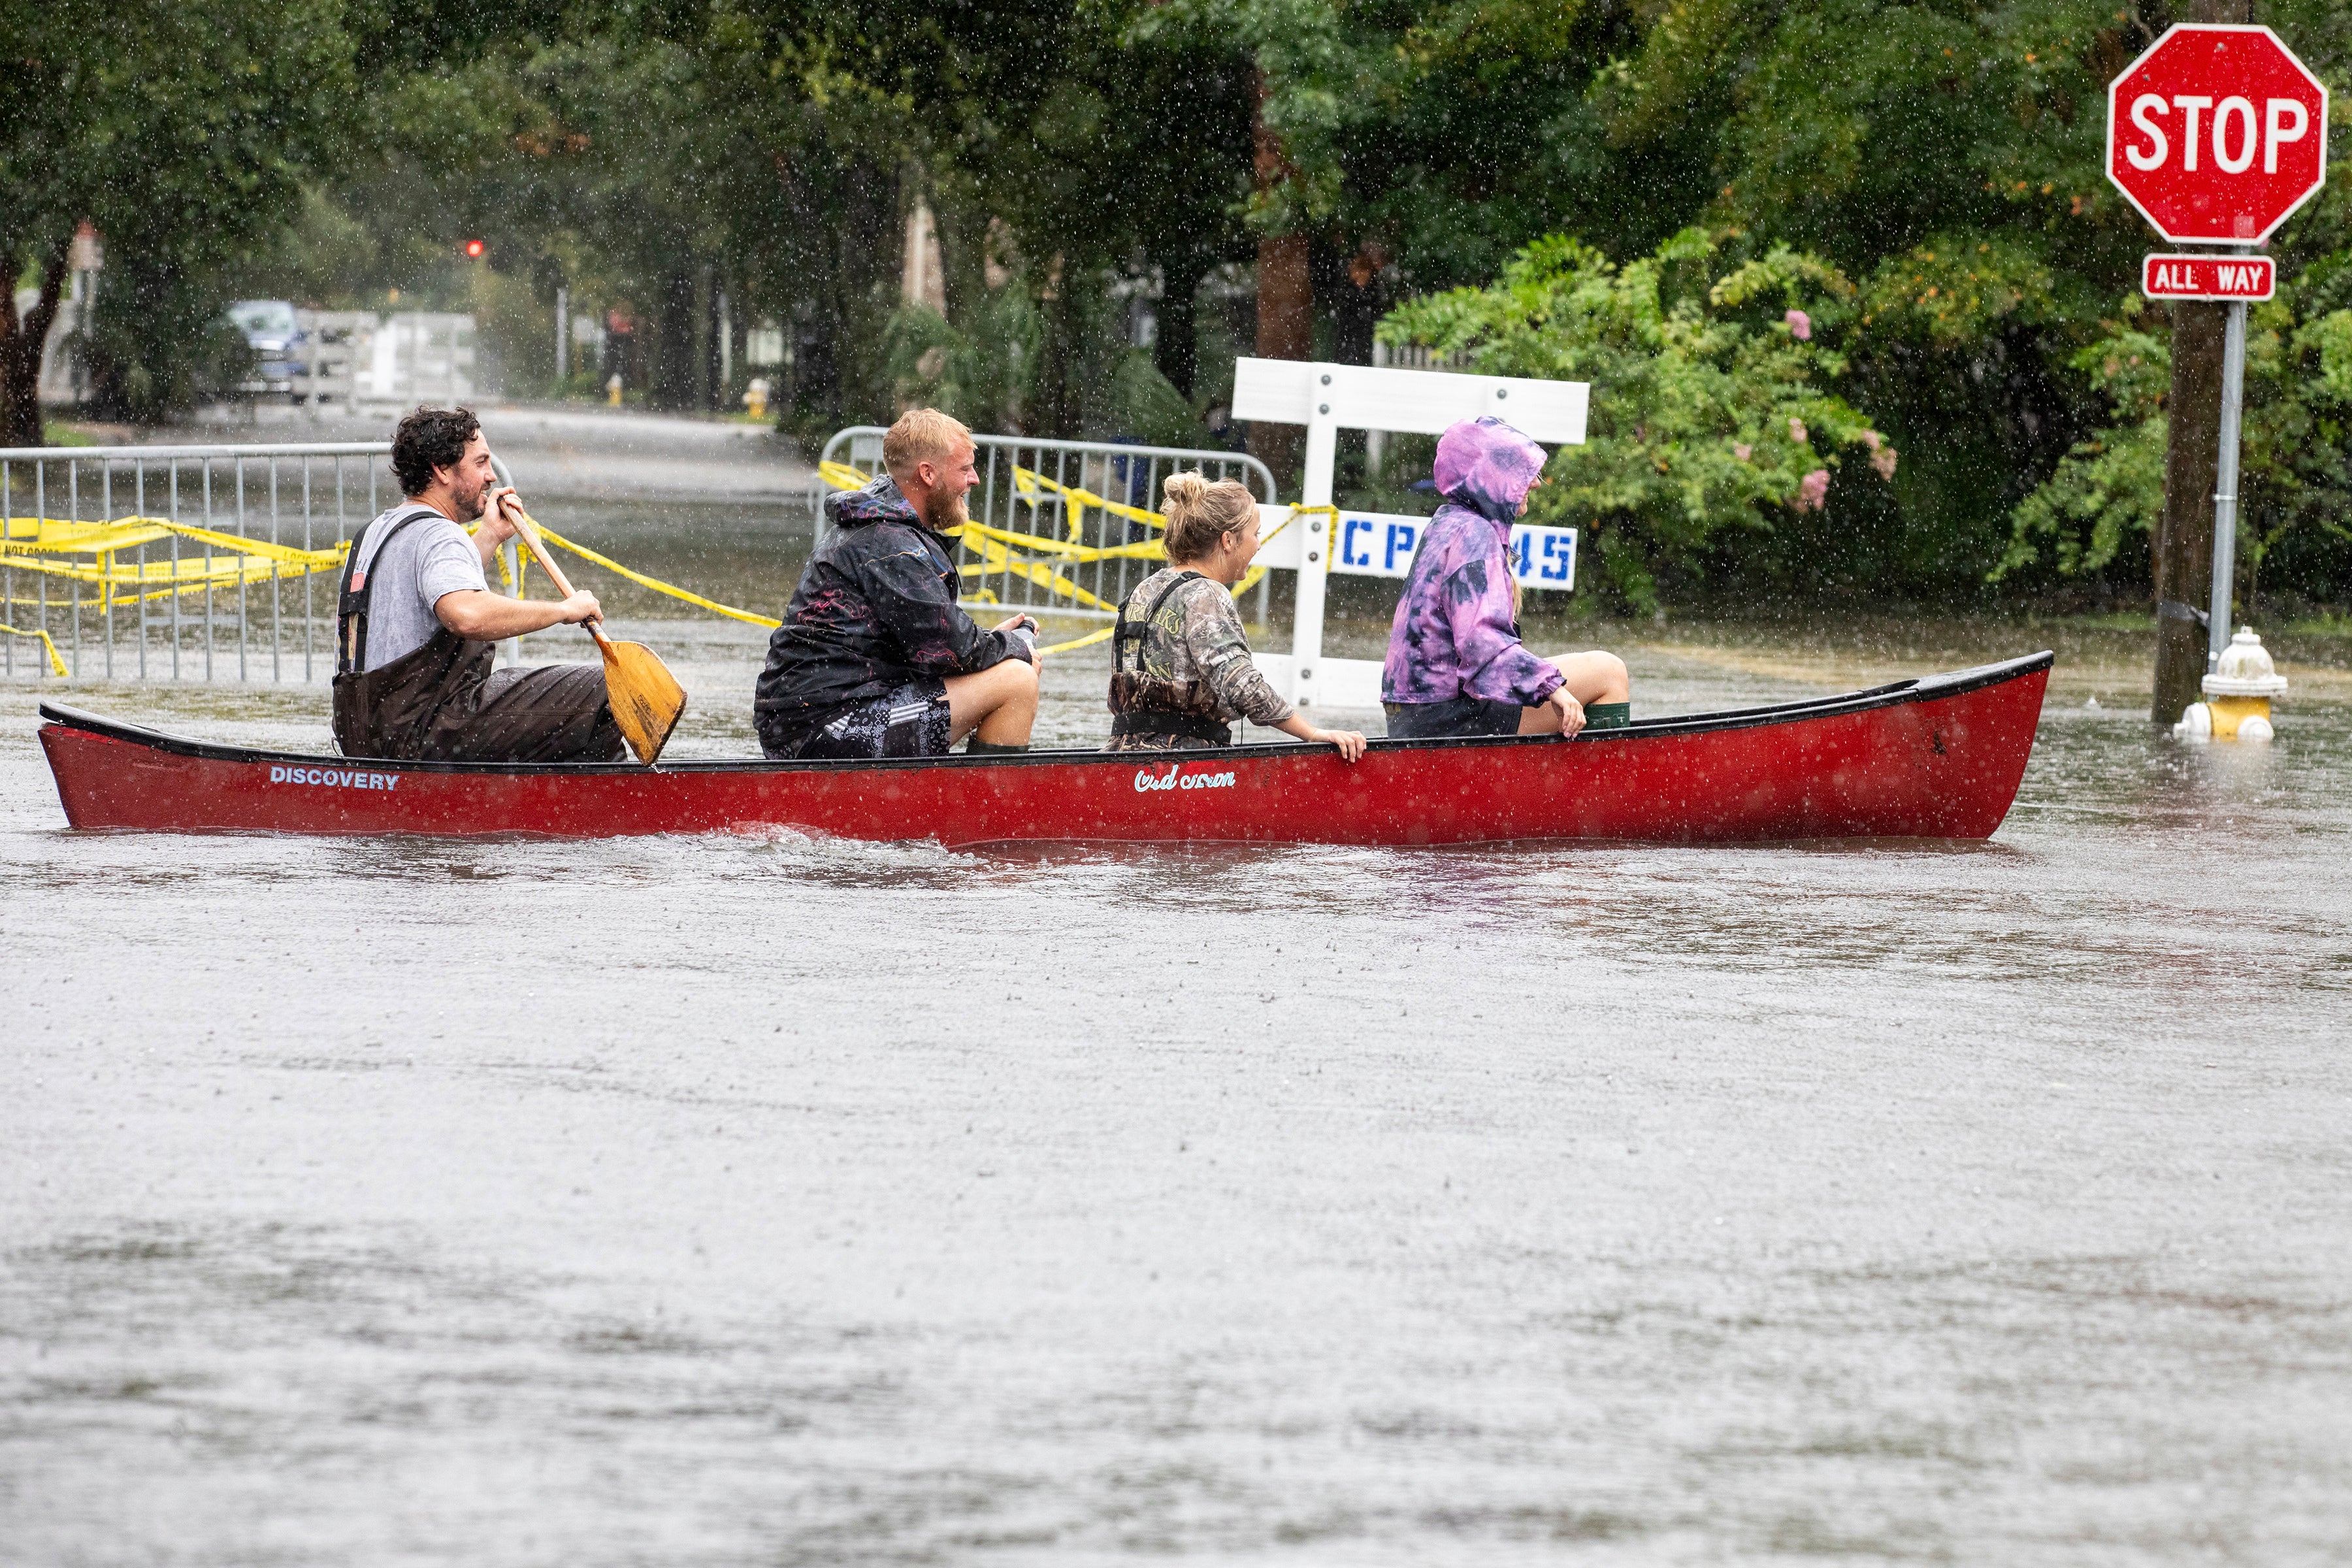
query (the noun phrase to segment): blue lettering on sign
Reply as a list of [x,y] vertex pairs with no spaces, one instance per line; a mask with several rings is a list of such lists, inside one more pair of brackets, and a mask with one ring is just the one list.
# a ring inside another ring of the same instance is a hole
[[1384,570],[1394,572],[1400,568],[1400,555],[1409,564],[1417,541],[1418,530],[1414,525],[1391,522],[1386,531]]
[[[1401,579],[1409,576],[1420,545],[1426,533],[1427,520],[1409,515],[1372,513],[1342,514],[1335,520],[1331,571]],[[1507,548],[1508,567],[1517,582],[1530,589],[1573,591],[1578,530],[1571,527],[1519,523],[1510,528]]]

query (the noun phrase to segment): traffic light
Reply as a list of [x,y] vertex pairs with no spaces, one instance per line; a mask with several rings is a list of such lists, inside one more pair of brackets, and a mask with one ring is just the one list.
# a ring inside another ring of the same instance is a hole
[[478,238],[470,238],[465,242],[465,252],[468,258],[478,259],[484,254],[485,242]]

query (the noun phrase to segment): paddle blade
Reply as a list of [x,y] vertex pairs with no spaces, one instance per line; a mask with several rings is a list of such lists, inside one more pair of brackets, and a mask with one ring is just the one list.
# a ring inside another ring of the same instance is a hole
[[641,762],[649,765],[656,762],[680,717],[686,701],[686,692],[652,650],[640,643],[601,640],[610,707],[628,745]]

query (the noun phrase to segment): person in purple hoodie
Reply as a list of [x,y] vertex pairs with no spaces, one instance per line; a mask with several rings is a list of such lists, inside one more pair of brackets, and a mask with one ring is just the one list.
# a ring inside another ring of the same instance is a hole
[[1628,676],[1622,659],[1600,649],[1542,659],[1523,646],[1517,626],[1519,590],[1508,557],[1509,531],[1540,478],[1547,456],[1539,446],[1501,418],[1483,416],[1449,426],[1439,441],[1433,477],[1444,503],[1425,528],[1392,622],[1381,689],[1391,739],[1562,733],[1625,726],[1630,713]]

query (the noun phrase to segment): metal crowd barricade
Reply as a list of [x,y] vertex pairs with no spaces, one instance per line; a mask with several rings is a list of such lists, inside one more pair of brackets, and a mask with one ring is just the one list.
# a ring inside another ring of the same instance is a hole
[[[13,543],[38,537],[39,521],[87,524],[145,517],[316,552],[344,542],[394,499],[388,443],[321,443],[295,445],[0,448],[0,512]],[[127,593],[110,579],[91,584],[21,565],[15,551],[0,555],[0,625],[47,633],[78,679],[166,679],[323,680],[332,676],[336,576],[283,571],[273,563],[268,575],[157,589],[142,580]],[[223,547],[173,534],[116,552],[146,566],[168,562],[171,573],[195,553],[209,566]],[[46,668],[47,655],[37,639],[0,634],[0,676],[29,676]]]
[[[1161,482],[1173,471],[1196,468],[1213,481],[1230,478],[1247,485],[1265,505],[1276,502],[1275,478],[1263,462],[1241,452],[1160,447],[1115,442],[1061,441],[975,433],[980,479],[966,504],[971,518],[987,526],[1095,547],[1141,542],[1154,534],[1147,526],[1088,505],[1076,539],[1068,530],[1069,501],[1042,486],[1032,500],[1016,490],[1013,469],[1025,469],[1053,482],[1143,510],[1160,511]],[[1089,562],[1055,563],[1055,572],[1107,608],[1081,605],[1003,563],[996,571],[964,571],[962,602],[968,609],[1002,608],[1092,620],[1109,620],[1131,586],[1158,568],[1152,561],[1129,556]],[[868,473],[879,471],[884,427],[867,425],[841,429],[827,440],[820,461],[842,463]],[[959,542],[958,568],[986,567],[982,552]],[[1263,627],[1268,614],[1268,579],[1260,578],[1254,618]],[[816,511],[819,542],[824,529],[821,506]]]

